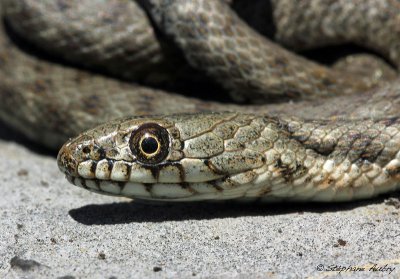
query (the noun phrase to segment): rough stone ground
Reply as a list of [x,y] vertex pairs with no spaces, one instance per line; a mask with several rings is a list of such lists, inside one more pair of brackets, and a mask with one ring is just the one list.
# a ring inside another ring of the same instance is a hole
[[[398,193],[369,201],[340,204],[274,204],[270,205],[216,204],[172,204],[164,206],[145,205],[121,199],[94,194],[68,184],[56,167],[55,154],[45,153],[2,125],[0,129],[0,277],[11,278],[179,278],[267,278],[332,278],[340,275],[344,278],[400,278],[400,205]],[[365,271],[327,271],[336,267],[365,269]],[[375,265],[381,271],[372,271]]]

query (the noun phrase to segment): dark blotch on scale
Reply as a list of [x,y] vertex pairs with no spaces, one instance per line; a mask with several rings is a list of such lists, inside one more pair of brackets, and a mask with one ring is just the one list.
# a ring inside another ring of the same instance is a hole
[[124,191],[123,190],[126,184],[126,182],[117,182],[117,184],[116,184],[120,189],[120,191]]
[[186,178],[185,174],[185,170],[181,164],[176,164],[177,168],[178,168],[179,172],[180,181],[183,183],[185,182]]
[[80,181],[83,188],[87,190],[89,190],[89,188],[86,184],[86,180],[85,179],[81,179]]
[[90,167],[90,171],[93,175],[94,174],[96,173],[97,163],[96,162],[92,162],[91,166]]
[[145,188],[148,193],[151,193],[153,185],[152,183],[143,183],[143,184]]
[[113,168],[114,163],[113,160],[107,160],[108,168],[108,170],[111,174],[111,172]]
[[158,166],[147,165],[143,165],[142,167],[150,171],[153,177],[157,182],[159,178],[160,167],[161,169],[162,165]]
[[84,146],[86,147],[83,147],[82,152],[86,154],[89,154],[91,150],[88,146]]

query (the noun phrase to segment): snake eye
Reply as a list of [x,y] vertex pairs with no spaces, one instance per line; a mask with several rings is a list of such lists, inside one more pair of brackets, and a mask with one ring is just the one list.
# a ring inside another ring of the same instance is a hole
[[155,164],[160,162],[164,160],[167,156],[169,152],[169,136],[167,130],[157,124],[153,123],[144,124],[132,133],[130,140],[130,148],[132,152],[137,158],[139,162],[146,164]]
[[157,138],[152,135],[146,134],[145,134],[140,141],[139,146],[139,147],[144,154],[148,156],[151,156],[155,154],[159,151],[160,147],[160,144]]

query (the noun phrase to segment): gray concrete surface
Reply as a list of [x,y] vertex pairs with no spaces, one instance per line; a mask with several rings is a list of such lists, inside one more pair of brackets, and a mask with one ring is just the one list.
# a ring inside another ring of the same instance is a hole
[[[34,145],[14,143],[11,131],[3,131],[0,146],[0,277],[9,278],[216,278],[333,278],[339,276],[346,278],[400,278],[400,210],[399,193],[370,201],[341,204],[284,204],[262,205],[220,204],[175,204],[164,206],[145,205],[121,199],[94,194],[68,184],[58,170],[53,156],[40,154]],[[365,271],[337,271],[348,267]]]

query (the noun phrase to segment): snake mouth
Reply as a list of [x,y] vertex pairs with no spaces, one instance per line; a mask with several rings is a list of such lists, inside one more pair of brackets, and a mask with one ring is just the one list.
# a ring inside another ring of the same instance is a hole
[[[95,193],[106,195],[131,198],[135,200],[153,200],[171,202],[197,201],[223,199],[231,199],[236,197],[234,191],[228,191],[217,185],[219,180],[200,183],[147,183],[125,182],[119,182],[107,180],[93,179],[87,179],[67,174],[66,175],[67,180],[72,184]],[[233,196],[226,192],[232,192]]]
[[182,187],[190,183],[212,183],[229,175],[229,173],[217,173],[211,170],[209,166],[201,159],[183,159],[179,161],[155,165],[145,165],[135,161],[131,162],[124,160],[103,159],[99,160],[86,159],[79,162],[72,156],[60,152],[58,161],[60,170],[68,176],[85,179],[86,180],[115,182],[122,184],[128,182],[144,184],[178,184]]

